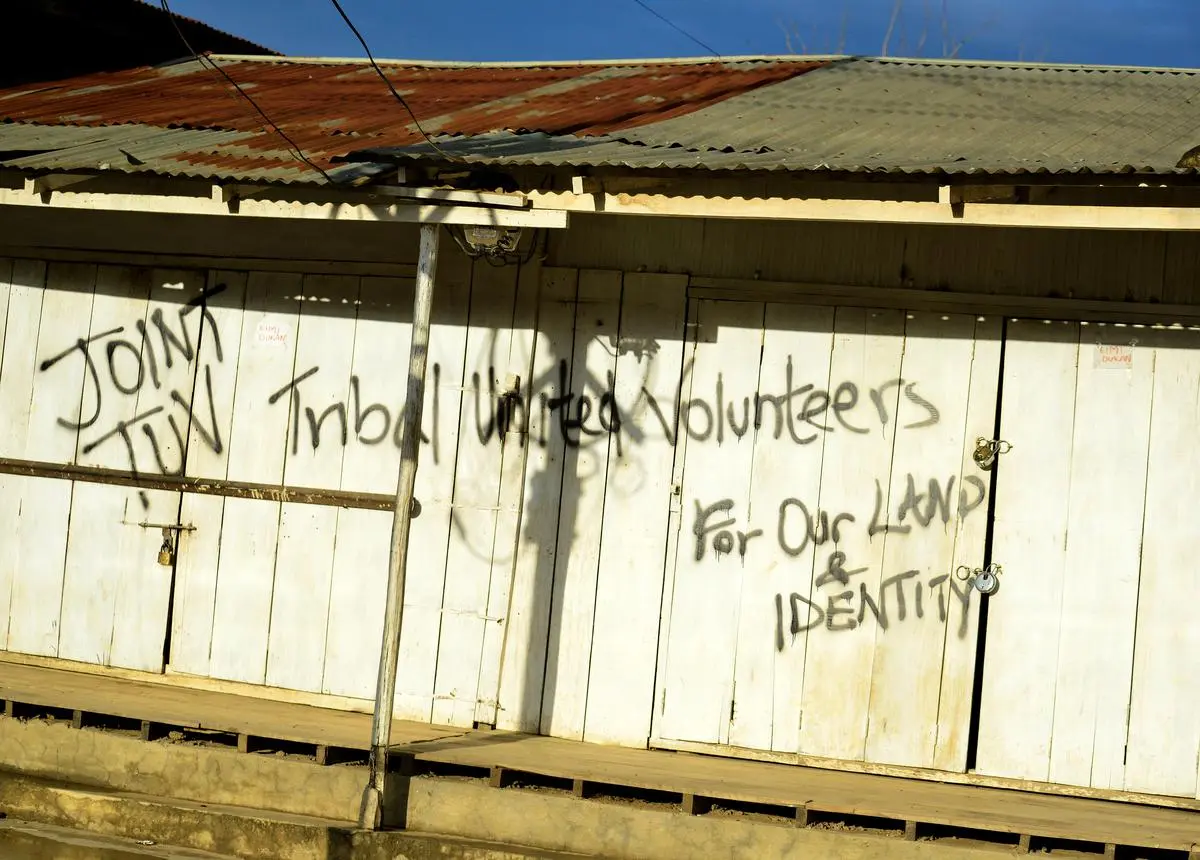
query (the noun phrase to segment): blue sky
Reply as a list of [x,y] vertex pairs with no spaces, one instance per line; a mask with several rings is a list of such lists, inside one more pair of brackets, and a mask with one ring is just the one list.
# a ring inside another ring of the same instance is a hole
[[[1184,0],[945,0],[948,40],[944,38],[942,0],[903,0],[903,8],[891,35],[888,54],[942,56],[944,43],[963,44],[958,55],[966,58],[1125,65],[1200,67],[1200,1]],[[629,0],[341,0],[378,57],[422,59],[499,60],[695,56],[704,50]],[[894,0],[645,0],[665,16],[723,55],[800,52],[835,53],[880,54]],[[173,0],[172,9],[289,54],[315,56],[361,56],[362,51],[327,0]]]

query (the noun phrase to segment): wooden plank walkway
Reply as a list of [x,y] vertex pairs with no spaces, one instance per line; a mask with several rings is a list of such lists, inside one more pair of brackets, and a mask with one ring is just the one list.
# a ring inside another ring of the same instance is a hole
[[[577,794],[602,793],[608,787],[678,794],[686,811],[701,812],[714,802],[729,801],[793,810],[799,823],[818,812],[898,821],[912,837],[923,827],[937,826],[1011,835],[1025,848],[1036,839],[1073,840],[1101,845],[1172,849],[1200,859],[1200,812],[1084,798],[1069,797],[689,754],[605,746],[505,732],[465,730],[398,721],[393,726],[394,747],[413,758],[419,769],[450,765],[488,775],[500,786],[524,774],[572,783]],[[145,721],[166,726],[201,729],[361,751],[369,747],[370,719],[368,715],[0,661],[0,699],[23,704]]]

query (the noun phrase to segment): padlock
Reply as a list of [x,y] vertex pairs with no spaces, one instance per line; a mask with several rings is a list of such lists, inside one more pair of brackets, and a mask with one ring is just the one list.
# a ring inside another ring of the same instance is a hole
[[977,444],[972,457],[979,467],[985,471],[989,471],[993,468],[996,458],[996,448],[991,441],[981,437],[977,439]]
[[992,595],[998,590],[999,584],[998,576],[1001,572],[1000,566],[993,563],[986,568],[980,571],[975,575],[973,585],[981,594],[988,595]]
[[165,566],[172,566],[174,559],[174,554],[169,537],[164,536],[164,539],[158,554],[158,564]]

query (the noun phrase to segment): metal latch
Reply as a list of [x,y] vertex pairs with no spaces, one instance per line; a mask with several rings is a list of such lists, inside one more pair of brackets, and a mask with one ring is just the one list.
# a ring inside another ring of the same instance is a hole
[[967,582],[982,594],[987,595],[994,594],[999,588],[999,576],[1002,572],[1002,566],[993,562],[985,568],[971,568],[966,565],[959,566],[956,570],[956,576],[959,580]]
[[172,531],[195,531],[197,527],[190,525],[184,525],[179,523],[169,524],[142,522],[137,525],[143,528],[161,528],[163,539],[157,558],[159,565],[170,567],[175,560],[175,549]]
[[973,458],[977,465],[984,471],[989,471],[994,467],[997,457],[1002,454],[1007,454],[1013,447],[1009,442],[1002,440],[991,440],[979,437],[976,442]]

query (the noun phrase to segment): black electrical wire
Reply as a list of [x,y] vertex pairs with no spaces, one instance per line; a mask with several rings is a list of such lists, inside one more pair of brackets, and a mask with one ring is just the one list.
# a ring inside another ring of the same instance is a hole
[[412,119],[415,128],[434,151],[449,161],[457,160],[437,145],[425,131],[416,115],[405,99],[399,93],[376,61],[367,42],[344,9],[339,0],[331,0],[332,4],[358,40],[366,54],[367,58],[377,74],[386,85],[394,98],[402,105]]
[[202,67],[210,68],[220,74],[257,112],[261,117],[288,146],[293,155],[317,172],[330,184],[335,183],[327,172],[307,157],[302,150],[267,114],[250,95],[215,62],[196,52],[192,47],[179,25],[173,12],[170,8],[167,0],[160,0],[160,4],[186,49]]
[[688,39],[701,47],[715,58],[721,60],[721,55],[716,50],[706,43],[690,33],[659,12],[642,0],[632,0],[639,6],[665,23]]

